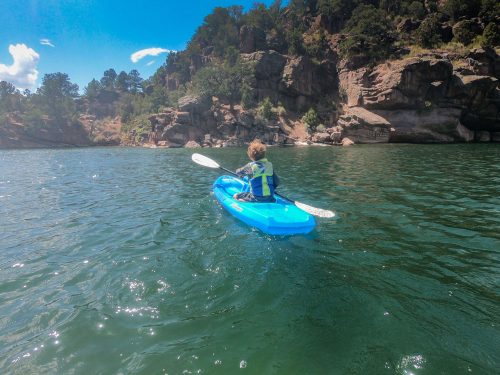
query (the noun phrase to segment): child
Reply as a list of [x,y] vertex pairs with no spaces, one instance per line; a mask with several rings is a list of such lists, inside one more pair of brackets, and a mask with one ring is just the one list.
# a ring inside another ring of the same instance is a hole
[[235,171],[240,177],[249,176],[250,192],[244,192],[235,194],[233,198],[239,201],[248,202],[274,202],[274,191],[278,184],[278,180],[277,175],[274,174],[272,163],[265,158],[266,150],[266,145],[257,139],[250,143],[247,152],[248,157],[253,161]]

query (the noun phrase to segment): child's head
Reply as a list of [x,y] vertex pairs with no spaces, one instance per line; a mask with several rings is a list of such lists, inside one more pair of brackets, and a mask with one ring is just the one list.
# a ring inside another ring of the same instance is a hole
[[247,152],[247,154],[252,161],[256,161],[265,158],[266,152],[266,145],[262,143],[259,139],[256,139],[250,143]]

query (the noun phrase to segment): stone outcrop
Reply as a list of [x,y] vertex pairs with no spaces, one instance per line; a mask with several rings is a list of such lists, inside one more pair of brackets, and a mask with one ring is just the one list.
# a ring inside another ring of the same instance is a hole
[[465,59],[452,62],[443,55],[416,57],[387,62],[371,69],[366,67],[352,70],[343,65],[339,72],[341,98],[346,102],[343,114],[339,118],[337,131],[355,143],[388,142],[467,142],[475,140],[494,140],[496,135],[500,130],[500,94],[497,76],[499,58],[493,50],[472,50]]
[[345,113],[339,118],[337,128],[335,129],[341,133],[341,138],[349,138],[352,142],[359,143],[387,143],[389,140],[392,127],[390,123],[384,118],[361,107],[346,108]]
[[90,146],[93,144],[82,124],[58,123],[52,121],[46,116],[42,119],[43,125],[36,127],[37,128],[28,126],[22,122],[22,118],[15,113],[8,113],[5,120],[0,127],[0,149],[7,148],[33,148]]
[[294,57],[281,54],[275,51],[270,50],[241,55],[243,60],[247,62],[252,67],[254,79],[251,83],[254,94],[254,101],[259,102],[268,97],[275,103],[281,102],[287,108],[293,111],[305,111],[312,107],[317,107],[320,101],[330,98],[335,99],[338,92],[338,78],[334,60],[326,60],[318,63],[305,56]]
[[130,138],[139,139],[139,144],[147,144],[151,146],[170,147],[221,147],[238,146],[257,138],[269,144],[286,144],[292,142],[287,135],[286,126],[280,123],[280,119],[272,120],[264,120],[258,117],[254,111],[246,111],[237,105],[232,112],[228,106],[207,103],[194,96],[185,96],[179,100],[179,109],[168,108],[161,112],[150,117],[151,131],[141,135],[133,134]]

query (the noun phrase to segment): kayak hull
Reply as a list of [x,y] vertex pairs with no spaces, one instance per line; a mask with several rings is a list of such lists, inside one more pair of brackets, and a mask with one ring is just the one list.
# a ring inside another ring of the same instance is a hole
[[213,183],[213,191],[215,196],[222,206],[235,217],[249,225],[259,229],[265,233],[273,235],[282,235],[305,234],[311,232],[314,228],[316,224],[313,216],[301,210],[292,203],[275,195],[276,202],[272,203],[241,202],[234,199],[233,195],[241,192],[248,191],[248,183],[238,178],[230,176],[221,176]]

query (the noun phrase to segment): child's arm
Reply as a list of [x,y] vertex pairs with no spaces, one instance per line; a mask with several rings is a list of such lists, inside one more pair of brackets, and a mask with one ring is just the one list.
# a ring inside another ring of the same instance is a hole
[[250,163],[249,163],[244,166],[236,170],[236,174],[237,174],[240,176],[252,176],[253,174],[252,167],[251,169]]

